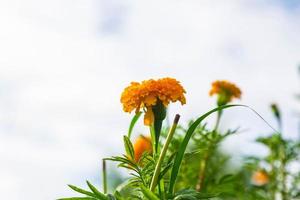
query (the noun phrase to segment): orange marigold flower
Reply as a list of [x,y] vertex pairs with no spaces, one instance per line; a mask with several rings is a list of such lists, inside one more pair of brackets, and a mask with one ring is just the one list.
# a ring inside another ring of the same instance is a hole
[[224,105],[231,101],[235,98],[241,98],[241,90],[234,84],[228,81],[223,80],[219,80],[212,83],[212,87],[209,93],[210,97],[211,96],[215,94],[218,95],[218,105]]
[[165,107],[171,102],[179,101],[185,105],[186,101],[184,94],[186,93],[184,89],[181,85],[180,82],[175,79],[171,78],[163,78],[156,80],[152,79],[143,81],[140,83],[136,82],[132,82],[131,85],[125,88],[121,96],[121,102],[123,105],[123,110],[126,112],[132,112],[134,109],[136,113],[140,111],[140,109],[144,109],[146,113],[144,120],[145,125],[151,125],[154,119],[154,115],[152,109],[152,107],[156,105],[158,101],[162,102]]
[[152,151],[152,146],[151,139],[148,137],[144,137],[146,136],[140,135],[136,140],[134,144],[134,158],[135,162],[139,162],[139,161],[144,153],[146,152],[151,153]]
[[269,182],[269,178],[268,174],[264,171],[263,170],[259,170],[255,172],[254,172],[251,179],[253,184],[258,186],[262,186],[268,183]]

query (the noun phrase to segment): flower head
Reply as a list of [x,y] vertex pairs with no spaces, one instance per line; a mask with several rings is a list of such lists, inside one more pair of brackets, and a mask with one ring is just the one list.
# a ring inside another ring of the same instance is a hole
[[257,170],[259,171],[255,171],[253,174],[251,179],[253,184],[258,186],[262,186],[268,183],[269,181],[269,177],[267,173],[263,170]]
[[278,105],[274,103],[271,104],[271,109],[275,117],[276,117],[279,121],[281,117],[281,115]]
[[144,123],[147,125],[151,125],[154,120],[154,116],[152,108],[158,104],[162,103],[164,107],[167,107],[170,102],[174,102],[178,101],[182,104],[186,104],[186,100],[184,95],[185,91],[183,87],[181,86],[180,82],[175,79],[171,78],[163,78],[156,80],[152,79],[143,81],[140,83],[136,82],[132,82],[131,85],[125,88],[121,96],[121,102],[123,105],[123,110],[126,112],[132,112],[134,109],[136,113],[143,109],[145,110],[146,114],[145,113]]
[[234,84],[230,82],[223,80],[219,80],[212,83],[212,87],[209,93],[210,96],[215,95],[215,94],[218,95],[218,104],[219,106],[224,105],[231,101],[235,98],[241,98],[241,90]]
[[134,158],[135,162],[139,162],[143,154],[147,152],[150,153],[152,152],[152,146],[151,139],[148,137],[144,137],[146,136],[140,135],[136,140],[134,144]]

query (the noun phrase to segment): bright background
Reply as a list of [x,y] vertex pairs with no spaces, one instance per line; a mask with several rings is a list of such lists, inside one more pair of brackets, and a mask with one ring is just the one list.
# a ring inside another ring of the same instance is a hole
[[[190,118],[198,116],[214,106],[214,99],[207,96],[211,81],[218,79],[226,79],[237,83],[243,91],[242,103],[254,108],[276,127],[268,106],[272,102],[276,102],[280,105],[284,115],[284,132],[289,137],[298,137],[296,112],[300,104],[294,99],[299,90],[297,65],[300,61],[300,2],[296,0],[173,0],[167,1],[79,0],[0,0],[0,181],[0,189],[1,199],[14,200],[49,200],[74,194],[67,188],[66,184],[84,185],[84,180],[89,179],[96,185],[100,185],[100,158],[121,153],[123,149],[121,136],[126,132],[131,116],[123,112],[119,101],[121,90],[132,81],[169,76],[174,77],[181,81],[187,91],[187,105],[182,107],[177,103],[170,108],[171,117],[176,111],[182,115],[181,121],[185,122]],[[234,152],[237,157],[242,154],[257,153],[265,150],[253,142],[256,136],[268,134],[271,130],[259,119],[249,111],[244,109],[235,109],[227,112],[222,126],[234,128],[240,126],[247,131],[226,141],[228,151]],[[141,123],[136,134],[146,132]]]

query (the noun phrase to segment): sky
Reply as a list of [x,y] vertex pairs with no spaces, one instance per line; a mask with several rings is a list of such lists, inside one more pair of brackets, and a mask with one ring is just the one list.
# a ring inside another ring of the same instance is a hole
[[[158,1],[110,0],[0,0],[0,161],[0,188],[1,198],[12,200],[48,200],[74,195],[65,185],[71,183],[82,187],[86,179],[91,180],[95,185],[100,186],[100,164],[101,158],[123,153],[122,135],[126,133],[131,115],[123,112],[120,102],[120,93],[132,81],[170,76],[180,80],[187,92],[187,105],[183,106],[176,104],[170,106],[170,117],[180,112],[182,123],[198,116],[215,106],[215,99],[208,96],[211,81],[219,79],[229,80],[239,85],[243,92],[242,100],[237,102],[251,106],[276,128],[276,124],[268,108],[270,103],[277,102],[283,112],[284,124],[284,133],[286,137],[297,138],[299,133],[297,129],[298,123],[296,115],[300,108],[295,96],[299,91],[299,76],[297,68],[300,62],[300,3],[296,0],[175,0]],[[241,154],[257,153],[266,150],[253,143],[256,136],[269,134],[271,129],[248,109],[232,109],[225,113],[226,117],[222,122],[223,128],[240,126],[247,131],[226,141],[228,151],[235,153],[237,157]],[[135,135],[142,133],[147,134],[147,129],[139,122]],[[213,122],[213,116],[207,122]]]

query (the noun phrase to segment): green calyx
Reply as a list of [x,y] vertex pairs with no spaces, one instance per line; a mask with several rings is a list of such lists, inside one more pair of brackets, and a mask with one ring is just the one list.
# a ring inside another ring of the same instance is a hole
[[162,101],[158,100],[157,99],[157,104],[154,106],[152,108],[154,116],[154,122],[155,140],[156,140],[155,144],[155,148],[157,151],[158,147],[159,139],[162,126],[163,121],[166,117],[166,108],[163,104]]

